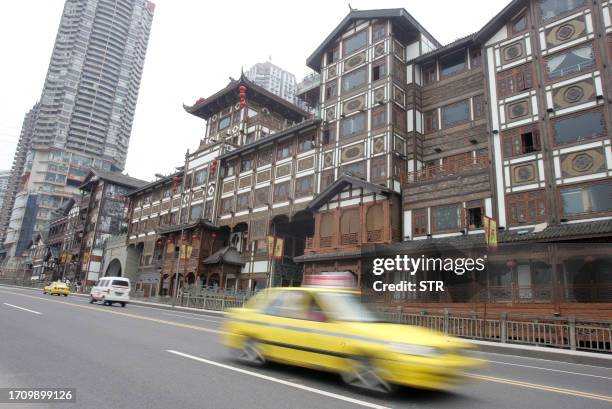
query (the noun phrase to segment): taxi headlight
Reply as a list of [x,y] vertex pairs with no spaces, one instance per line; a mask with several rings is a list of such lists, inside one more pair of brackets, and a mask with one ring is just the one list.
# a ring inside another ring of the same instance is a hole
[[419,356],[432,357],[440,356],[440,352],[436,348],[428,346],[410,344],[402,343],[391,343],[390,345],[393,349],[399,353],[403,354]]

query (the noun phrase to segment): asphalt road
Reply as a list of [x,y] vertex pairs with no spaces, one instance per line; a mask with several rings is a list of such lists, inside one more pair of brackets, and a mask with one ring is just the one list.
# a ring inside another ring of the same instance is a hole
[[[234,361],[218,341],[222,318],[129,305],[125,308],[88,304],[87,299],[74,296],[57,298],[34,290],[0,287],[0,387],[76,387],[76,403],[37,404],[26,406],[34,408],[161,408],[166,409],[199,408],[291,408],[475,408],[491,409],[546,408],[565,409],[612,408],[612,370],[592,366],[494,354],[480,353],[489,362],[487,367],[473,372],[470,382],[450,392],[430,392],[403,388],[391,396],[372,395],[346,387],[335,375],[278,365],[255,368]],[[0,404],[0,408],[26,408],[24,404]]]

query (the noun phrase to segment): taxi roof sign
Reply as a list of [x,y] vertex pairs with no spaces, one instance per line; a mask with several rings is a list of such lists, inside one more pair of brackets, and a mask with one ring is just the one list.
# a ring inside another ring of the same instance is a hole
[[303,280],[303,286],[308,287],[342,288],[343,289],[355,288],[355,277],[351,272],[345,271],[347,272],[324,272],[316,274],[305,274]]

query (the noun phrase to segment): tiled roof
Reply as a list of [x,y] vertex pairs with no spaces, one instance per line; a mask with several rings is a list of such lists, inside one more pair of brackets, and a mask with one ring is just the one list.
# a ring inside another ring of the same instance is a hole
[[203,264],[231,264],[241,266],[245,264],[240,257],[240,253],[233,247],[226,246],[212,254],[212,255],[203,260]]
[[255,92],[270,101],[270,100],[286,109],[291,115],[293,121],[299,118],[309,118],[311,114],[303,110],[296,105],[280,97],[251,81],[242,73],[239,80],[231,79],[228,85],[207,98],[202,99],[197,101],[194,105],[190,106],[184,105],[183,108],[189,113],[206,119],[217,109],[216,102],[224,99],[232,92],[234,101],[238,101],[238,87],[243,84],[247,87],[247,101],[250,97],[248,92]]
[[437,40],[415,19],[403,8],[394,8],[391,9],[355,10],[351,10],[347,16],[342,20],[326,38],[308,58],[306,62],[309,67],[316,71],[320,71],[321,58],[324,52],[335,39],[344,32],[349,25],[354,21],[372,19],[391,19],[398,23],[405,31],[415,31],[425,34],[436,46],[440,46]]
[[86,186],[89,183],[92,176],[97,176],[101,179],[120,185],[134,188],[138,188],[144,186],[149,182],[126,175],[119,172],[113,172],[105,171],[97,169],[91,169],[82,186]]
[[176,225],[163,227],[157,227],[157,233],[161,234],[165,234],[193,228],[202,226],[210,230],[218,230],[219,228],[218,226],[204,219],[200,219],[193,222],[185,223],[180,225]]
[[127,196],[133,196],[136,194],[148,189],[167,182],[167,181],[171,181],[173,177],[177,176],[181,176],[184,172],[182,170],[172,174],[148,183],[129,193]]
[[387,196],[389,196],[395,192],[383,186],[368,182],[362,179],[345,174],[341,176],[334,182],[325,189],[312,200],[309,203],[307,208],[310,210],[317,210],[328,201],[342,191],[348,185],[359,188],[363,188]]

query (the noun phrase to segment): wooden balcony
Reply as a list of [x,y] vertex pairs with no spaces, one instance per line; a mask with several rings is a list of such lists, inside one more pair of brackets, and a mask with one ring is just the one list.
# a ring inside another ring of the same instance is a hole
[[341,245],[345,246],[350,245],[355,245],[359,244],[359,233],[348,233],[346,234],[342,234],[341,237]]
[[485,155],[480,155],[472,158],[451,161],[439,165],[431,166],[427,166],[420,170],[413,172],[408,172],[403,182],[407,184],[433,180],[449,176],[459,175],[465,172],[473,170],[484,169],[489,166],[489,158]]
[[367,241],[368,243],[377,242],[382,242],[383,240],[383,229],[379,229],[375,230],[367,231]]

